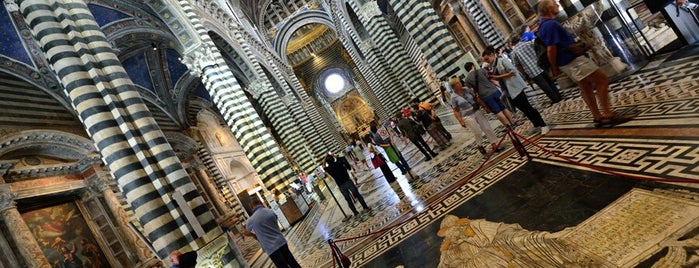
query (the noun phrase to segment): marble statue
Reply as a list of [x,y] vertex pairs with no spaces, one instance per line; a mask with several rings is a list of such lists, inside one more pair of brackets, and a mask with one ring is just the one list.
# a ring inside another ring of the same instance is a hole
[[568,18],[562,25],[572,33],[579,41],[584,42],[592,46],[588,53],[590,57],[598,66],[602,67],[603,71],[610,77],[618,74],[624,71],[628,66],[620,60],[620,58],[614,56],[605,44],[605,40],[600,30],[596,28],[596,24],[600,20],[601,12],[606,9],[604,2],[598,0],[593,4],[588,6],[578,13]]
[[438,235],[445,238],[440,247],[441,254],[439,267],[555,267],[600,267],[604,265],[598,261],[579,252],[563,243],[558,239],[566,230],[555,233],[525,230],[520,225],[491,222],[481,219],[472,220],[467,218],[459,218],[453,215],[446,215],[441,223]]

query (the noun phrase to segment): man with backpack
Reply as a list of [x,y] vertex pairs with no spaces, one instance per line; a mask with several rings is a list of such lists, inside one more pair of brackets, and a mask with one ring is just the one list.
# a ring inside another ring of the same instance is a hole
[[510,39],[514,47],[511,53],[510,58],[513,64],[517,67],[520,72],[528,77],[544,92],[551,101],[552,104],[558,103],[563,99],[559,89],[556,85],[553,80],[543,68],[538,64],[538,60],[535,48],[536,45],[534,40],[523,42],[519,42],[520,38],[515,36]]

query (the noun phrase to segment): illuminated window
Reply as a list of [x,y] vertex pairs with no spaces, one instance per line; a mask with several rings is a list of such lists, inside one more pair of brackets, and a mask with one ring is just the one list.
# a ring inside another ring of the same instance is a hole
[[346,84],[345,80],[341,75],[334,73],[326,77],[325,82],[325,87],[328,92],[333,93],[337,93],[341,91],[345,88],[345,84]]

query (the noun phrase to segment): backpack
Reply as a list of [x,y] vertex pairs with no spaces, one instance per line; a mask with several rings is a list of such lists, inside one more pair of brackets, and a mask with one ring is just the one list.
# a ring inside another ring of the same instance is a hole
[[537,62],[539,66],[540,67],[546,71],[550,69],[551,68],[547,53],[547,48],[543,43],[540,38],[536,38],[534,41],[534,46],[537,59]]

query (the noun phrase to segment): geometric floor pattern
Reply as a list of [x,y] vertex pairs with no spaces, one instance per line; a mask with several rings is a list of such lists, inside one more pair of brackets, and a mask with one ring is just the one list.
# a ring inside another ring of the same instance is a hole
[[[664,179],[699,179],[699,60],[695,59],[669,64],[652,63],[645,68],[610,85],[613,106],[617,113],[637,115],[634,120],[610,129],[596,129],[592,127],[590,115],[575,88],[563,91],[565,101],[550,106],[541,94],[531,97],[532,102],[554,129],[546,136],[528,136],[542,147],[576,161],[621,173]],[[398,178],[405,196],[400,200],[377,171],[360,172],[360,191],[375,212],[343,221],[344,215],[326,193],[328,200],[316,204],[303,221],[294,226],[287,236],[291,250],[304,267],[327,267],[331,266],[330,251],[325,239],[340,239],[368,234],[402,221],[398,227],[391,228],[387,232],[337,244],[351,259],[354,267],[359,267],[382,255],[392,247],[398,244],[524,165],[528,159],[519,156],[511,149],[493,156],[477,176],[467,182],[463,179],[483,162],[483,157],[474,150],[473,139],[469,131],[451,126],[454,144],[440,154],[435,160],[425,163],[412,145],[406,145],[404,154],[411,156],[409,161],[420,178],[409,183],[403,175]],[[527,147],[534,162],[578,169],[587,169],[567,162],[532,146]],[[517,128],[518,133],[530,133],[531,125],[527,122]],[[698,188],[694,183],[676,183],[683,186]],[[453,119],[442,117],[446,123]],[[502,137],[502,127],[498,127],[499,134]],[[492,119],[493,126],[497,127],[498,123]],[[337,190],[331,182],[329,188]],[[338,201],[346,208],[344,200]],[[340,199],[339,191],[334,194]],[[410,218],[418,213],[420,217]]]

